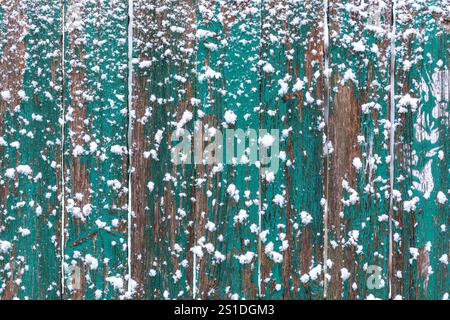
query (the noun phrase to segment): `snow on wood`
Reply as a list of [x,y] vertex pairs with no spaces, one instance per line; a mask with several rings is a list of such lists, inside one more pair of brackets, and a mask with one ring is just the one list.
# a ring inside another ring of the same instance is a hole
[[3,0],[0,5],[0,299],[449,299],[448,258],[449,253],[448,224],[450,190],[449,73],[449,45],[450,15],[448,1],[432,0],[98,0]]

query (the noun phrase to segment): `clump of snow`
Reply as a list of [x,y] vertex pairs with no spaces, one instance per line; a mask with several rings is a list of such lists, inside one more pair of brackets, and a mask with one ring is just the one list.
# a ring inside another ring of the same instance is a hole
[[234,256],[238,259],[240,264],[250,264],[252,261],[256,253],[249,251],[244,254]]
[[23,237],[27,236],[31,234],[30,230],[25,228],[19,227],[18,231],[21,235]]
[[324,156],[332,154],[334,152],[334,148],[332,143],[329,139],[327,142],[323,144],[323,154]]
[[268,171],[264,174],[266,175],[264,176],[266,181],[269,183],[273,182],[275,180],[275,176],[273,172],[272,171]]
[[243,223],[246,219],[247,221],[248,216],[247,211],[243,209],[242,209],[237,213],[239,214],[235,215],[233,219],[235,223]]
[[360,158],[359,157],[355,157],[352,162],[353,165],[358,172],[362,167],[362,163]]
[[297,79],[297,80],[293,87],[293,92],[298,92],[303,90],[304,86],[304,82],[298,78]]
[[210,231],[208,232],[212,232],[216,231],[216,224],[214,222],[208,221],[205,225],[206,230]]
[[28,176],[32,174],[32,170],[30,166],[28,165],[18,165],[16,169],[16,171],[20,174],[26,175]]
[[410,94],[405,94],[407,95],[402,96],[399,101],[398,104],[398,113],[405,113],[408,111],[407,108],[409,106],[413,112],[417,109],[419,100],[416,98],[412,98]]
[[300,278],[301,282],[304,284],[308,282],[310,278],[308,274],[303,274]]
[[103,293],[102,290],[97,289],[94,293],[94,296],[96,300],[99,300],[102,296]]
[[239,192],[234,184],[230,184],[227,188],[227,193],[231,196],[235,196],[238,192],[239,194]]
[[114,154],[119,155],[123,155],[121,154],[125,153],[125,150],[126,148],[122,146],[116,145],[112,145],[110,151]]
[[19,149],[20,147],[20,142],[16,141],[13,142],[12,143],[11,141],[10,146],[16,149]]
[[437,195],[437,199],[436,197],[438,203],[441,204],[445,204],[447,201],[448,200],[445,194],[441,191],[439,191]]
[[447,254],[443,254],[439,259],[440,262],[446,265],[448,265],[448,256]]
[[266,63],[263,68],[263,71],[267,73],[271,73],[275,72],[275,68],[269,63]]
[[418,197],[414,197],[414,198],[410,200],[404,201],[403,206],[403,208],[406,212],[410,212],[415,210],[416,209],[416,205],[419,201],[419,199]]
[[279,78],[278,83],[280,87],[278,93],[279,96],[283,96],[288,93],[288,83],[282,79],[280,79]]
[[6,254],[10,249],[11,251],[12,245],[10,242],[4,240],[0,240],[0,253]]
[[219,251],[215,251],[214,253],[214,257],[216,261],[217,262],[219,263],[224,261],[226,260],[226,256],[220,252]]
[[198,29],[196,32],[196,37],[199,39],[211,37],[215,35],[215,33],[211,31],[202,29]]
[[12,98],[12,96],[9,90],[3,90],[5,91],[1,91],[0,94],[1,97],[4,101],[9,102]]
[[365,50],[365,46],[362,41],[362,40],[357,41],[359,42],[354,42],[352,43],[353,49],[356,52],[364,52]]
[[87,204],[85,205],[84,205],[82,209],[83,215],[85,217],[89,216],[92,212],[92,208],[91,204]]
[[280,207],[283,207],[284,205],[285,200],[283,195],[278,194],[276,195],[275,195],[273,199],[273,203],[274,203]]
[[201,258],[203,257],[203,251],[201,246],[199,245],[195,246],[194,246],[189,250],[192,252],[198,257]]
[[5,176],[11,179],[14,179],[15,175],[15,169],[13,168],[8,168],[5,172]]
[[321,275],[322,271],[322,266],[323,265],[319,264],[317,266],[312,268],[309,272],[309,277],[310,275],[311,280],[316,280]]
[[266,134],[261,138],[260,139],[260,143],[266,148],[270,148],[273,144],[275,142],[275,138],[271,135],[270,134]]
[[417,258],[419,255],[419,250],[416,248],[413,247],[409,248],[409,251],[411,255],[413,260],[417,259]]
[[156,132],[155,137],[155,142],[158,144],[160,144],[162,140],[163,136],[163,132],[164,134],[163,130],[160,130],[160,129]]
[[204,69],[204,73],[199,75],[198,80],[200,81],[198,82],[202,82],[206,79],[219,79],[221,78],[221,74],[220,73],[215,71],[211,68],[208,66],[207,66],[202,69]]
[[87,254],[85,257],[85,264],[89,266],[91,270],[96,270],[98,267],[98,259],[97,259],[90,254]]
[[345,281],[350,277],[351,273],[347,270],[349,269],[343,268],[340,270],[341,276],[342,281]]
[[149,68],[152,64],[152,62],[148,60],[144,60],[139,63],[139,67],[140,69]]
[[75,157],[77,157],[83,154],[84,153],[84,149],[81,145],[77,145],[73,148],[72,155]]
[[106,222],[104,222],[99,219],[98,218],[95,222],[95,223],[99,229],[104,229],[106,226],[107,225]]
[[261,232],[259,236],[262,242],[265,243],[267,240],[267,235],[269,234],[269,230],[265,230]]
[[112,285],[114,289],[118,290],[122,290],[124,285],[124,282],[122,278],[121,277],[111,276],[109,277],[107,277],[106,280],[108,282]]
[[97,150],[98,146],[96,142],[92,141],[91,143],[90,141],[89,148],[90,153],[94,153]]
[[343,82],[344,83],[350,80],[353,82],[356,82],[356,76],[354,72],[350,69],[349,69],[344,73],[344,77]]
[[224,115],[225,122],[228,124],[235,124],[235,123],[237,119],[237,115],[231,110],[227,110]]
[[307,225],[311,223],[313,219],[311,215],[307,212],[306,211],[302,211],[300,214],[302,224]]
[[280,263],[283,261],[283,257],[282,254],[278,253],[279,252],[274,251],[274,244],[271,242],[270,242],[266,245],[265,250],[265,254],[270,258],[276,263]]

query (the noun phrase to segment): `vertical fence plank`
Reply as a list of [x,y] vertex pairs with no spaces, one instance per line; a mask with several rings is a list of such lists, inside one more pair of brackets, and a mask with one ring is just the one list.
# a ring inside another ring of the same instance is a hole
[[397,42],[396,79],[396,180],[396,202],[394,233],[393,297],[408,299],[442,299],[448,296],[449,283],[447,267],[449,250],[448,233],[449,203],[449,120],[449,50],[450,14],[442,1],[425,1],[421,3],[406,1],[398,5],[396,22],[398,31]]
[[59,120],[61,107],[60,30],[61,19],[59,1],[34,1],[4,0],[0,5],[0,299],[57,299],[60,294],[60,207],[58,199],[60,191],[60,131]]
[[[356,0],[340,1],[331,0],[329,9],[330,43],[330,113],[328,127],[328,145],[329,162],[327,184],[328,218],[328,259],[327,264],[330,269],[327,297],[331,299],[349,299],[388,298],[388,290],[389,224],[388,220],[389,202],[389,90],[389,62],[390,42],[389,33],[391,22],[391,2],[374,0],[365,2]],[[373,281],[367,276],[374,275]]]
[[[260,235],[262,243],[261,264],[262,297],[270,299],[319,299],[323,297],[322,253],[323,247],[323,213],[321,205],[324,187],[323,180],[322,156],[323,152],[322,139],[324,124],[323,109],[324,105],[323,24],[324,16],[323,1],[280,1],[264,0],[262,8],[261,38],[262,46],[260,59],[261,71],[261,83],[260,128],[267,130],[267,134],[277,139],[274,143],[279,143],[279,150],[272,149],[271,163],[261,170],[261,204],[262,222]],[[269,136],[261,134],[263,145]],[[272,129],[279,130],[278,134],[270,134]]]
[[127,288],[125,276],[127,272],[127,196],[128,190],[127,111],[127,4],[125,0],[83,1],[66,0],[65,5],[65,99],[65,130],[66,142],[64,146],[65,172],[65,237],[65,285],[67,299],[109,299],[122,297]]
[[193,134],[193,126],[196,80],[195,66],[196,50],[195,6],[193,1],[169,0],[171,1],[134,1],[134,60],[133,94],[132,173],[131,179],[132,191],[132,278],[137,282],[136,297],[143,299],[170,299],[193,298],[193,254],[191,250],[196,232],[194,227],[196,200],[196,188],[194,184],[194,168],[191,162],[181,161],[179,155],[183,150],[175,150],[179,140],[190,146],[185,130]]
[[200,144],[204,164],[196,164],[196,175],[199,189],[196,203],[195,238],[195,247],[198,254],[196,270],[198,281],[199,298],[242,299],[257,299],[258,289],[258,168],[251,161],[251,157],[256,155],[256,150],[252,152],[257,143],[259,91],[258,70],[260,10],[258,1],[202,1],[198,4],[198,19],[197,92],[198,104],[196,114],[203,140]]

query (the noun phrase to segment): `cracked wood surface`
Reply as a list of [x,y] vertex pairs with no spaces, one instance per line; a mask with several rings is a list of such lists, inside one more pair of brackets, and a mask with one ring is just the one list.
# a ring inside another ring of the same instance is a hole
[[0,4],[0,138],[0,299],[57,299],[60,295],[60,251],[61,247],[60,230],[61,205],[59,199],[61,170],[60,165],[61,137],[58,122],[61,115],[61,49],[59,44],[61,13],[58,1],[32,1],[6,0]]
[[65,4],[65,75],[64,82],[65,130],[64,159],[65,187],[64,200],[65,208],[64,225],[65,229],[64,278],[65,298],[76,299],[109,299],[123,297],[127,290],[127,280],[125,276],[128,272],[127,254],[128,212],[128,157],[127,144],[128,122],[127,99],[127,20],[128,14],[126,1],[120,0],[90,1],[67,0]]
[[[330,148],[327,178],[328,226],[328,260],[330,277],[328,287],[327,297],[331,299],[348,299],[365,298],[371,294],[378,298],[387,298],[388,294],[387,283],[389,235],[388,231],[389,191],[389,165],[386,159],[389,155],[389,91],[387,87],[389,83],[389,67],[391,16],[391,2],[370,1],[364,2],[355,0],[341,1],[332,0],[329,4],[330,46],[330,112],[328,126],[328,138],[331,143]],[[371,265],[376,265],[381,269],[383,281],[378,288],[369,289],[366,283],[369,274],[366,268]]]
[[[0,12],[0,299],[390,299],[446,299],[449,293],[448,265],[449,169],[449,44],[450,16],[447,1],[341,0],[134,0],[132,26],[127,0],[2,0]],[[133,31],[132,52],[128,52],[129,31]],[[255,164],[251,151],[260,146]],[[239,134],[250,133],[248,141]]]

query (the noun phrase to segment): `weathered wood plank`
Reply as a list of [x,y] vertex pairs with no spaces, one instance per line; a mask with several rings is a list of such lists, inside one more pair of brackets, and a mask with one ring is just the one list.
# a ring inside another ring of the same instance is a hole
[[448,228],[449,216],[449,140],[449,84],[450,14],[444,2],[438,1],[404,1],[396,8],[397,38],[396,45],[397,51],[395,75],[396,126],[395,167],[396,171],[394,224],[393,287],[392,297],[396,298],[411,299],[448,299],[450,284],[447,272],[449,248]]
[[[261,103],[259,111],[260,127],[274,138],[269,165],[261,168],[261,211],[262,219],[260,236],[262,241],[261,264],[261,296],[268,299],[321,299],[323,295],[322,253],[323,249],[323,213],[321,203],[324,188],[323,181],[322,155],[323,151],[322,138],[324,125],[324,68],[323,49],[324,13],[322,1],[279,1],[265,0],[262,5],[261,40],[262,44],[260,60],[261,70]],[[261,134],[264,143],[267,139]]]
[[125,276],[127,272],[127,225],[128,163],[127,140],[128,123],[127,100],[127,2],[123,0],[106,0],[102,1],[84,0],[66,0],[65,5],[65,108],[65,140],[64,151],[65,167],[65,255],[64,260],[66,297],[72,299],[108,299],[121,297],[126,293],[127,287]]
[[[390,180],[389,161],[389,63],[391,19],[391,1],[374,0],[368,1],[349,0],[345,1],[329,1],[330,56],[330,110],[327,128],[329,145],[328,150],[328,169],[326,198],[328,203],[328,254],[326,263],[330,270],[327,276],[327,299],[349,299],[388,298],[389,222],[389,184]],[[367,268],[379,268],[380,276],[378,283],[367,278],[376,271]]]
[[198,297],[205,299],[256,299],[258,295],[258,219],[259,203],[258,194],[259,186],[258,181],[259,171],[255,164],[257,153],[257,134],[259,126],[258,114],[259,96],[258,62],[260,39],[260,14],[259,1],[201,1],[198,5],[198,13],[197,96],[199,104],[196,109],[200,128],[203,132],[204,141],[201,148],[205,164],[196,164],[197,181],[202,180],[196,202],[197,207],[195,225],[196,234],[195,247],[202,252],[197,258],[196,270],[198,282]]
[[60,181],[61,148],[59,118],[61,114],[61,52],[60,48],[61,24],[60,1],[35,1],[3,0],[0,5],[0,299],[57,299],[60,295],[60,210],[59,195],[61,190]]
[[196,216],[197,198],[194,167],[192,162],[180,160],[179,154],[184,150],[177,151],[178,140],[191,139],[193,133],[196,79],[195,65],[196,59],[196,7],[193,1],[150,1],[144,0],[134,2],[134,52],[135,64],[133,81],[132,172],[131,180],[132,190],[132,254],[131,259],[133,280],[137,282],[136,297],[144,299],[160,299],[193,298],[193,254],[190,250],[193,246],[196,231],[194,227]]
[[[134,0],[3,0],[0,6],[0,299],[187,299],[387,299],[448,299],[448,224],[450,188],[449,68],[450,16],[448,1],[384,0]],[[132,62],[128,55],[127,24],[134,34]],[[134,18],[128,16],[131,3],[134,7]],[[127,100],[131,84],[134,95]],[[130,78],[129,62],[134,74]]]

